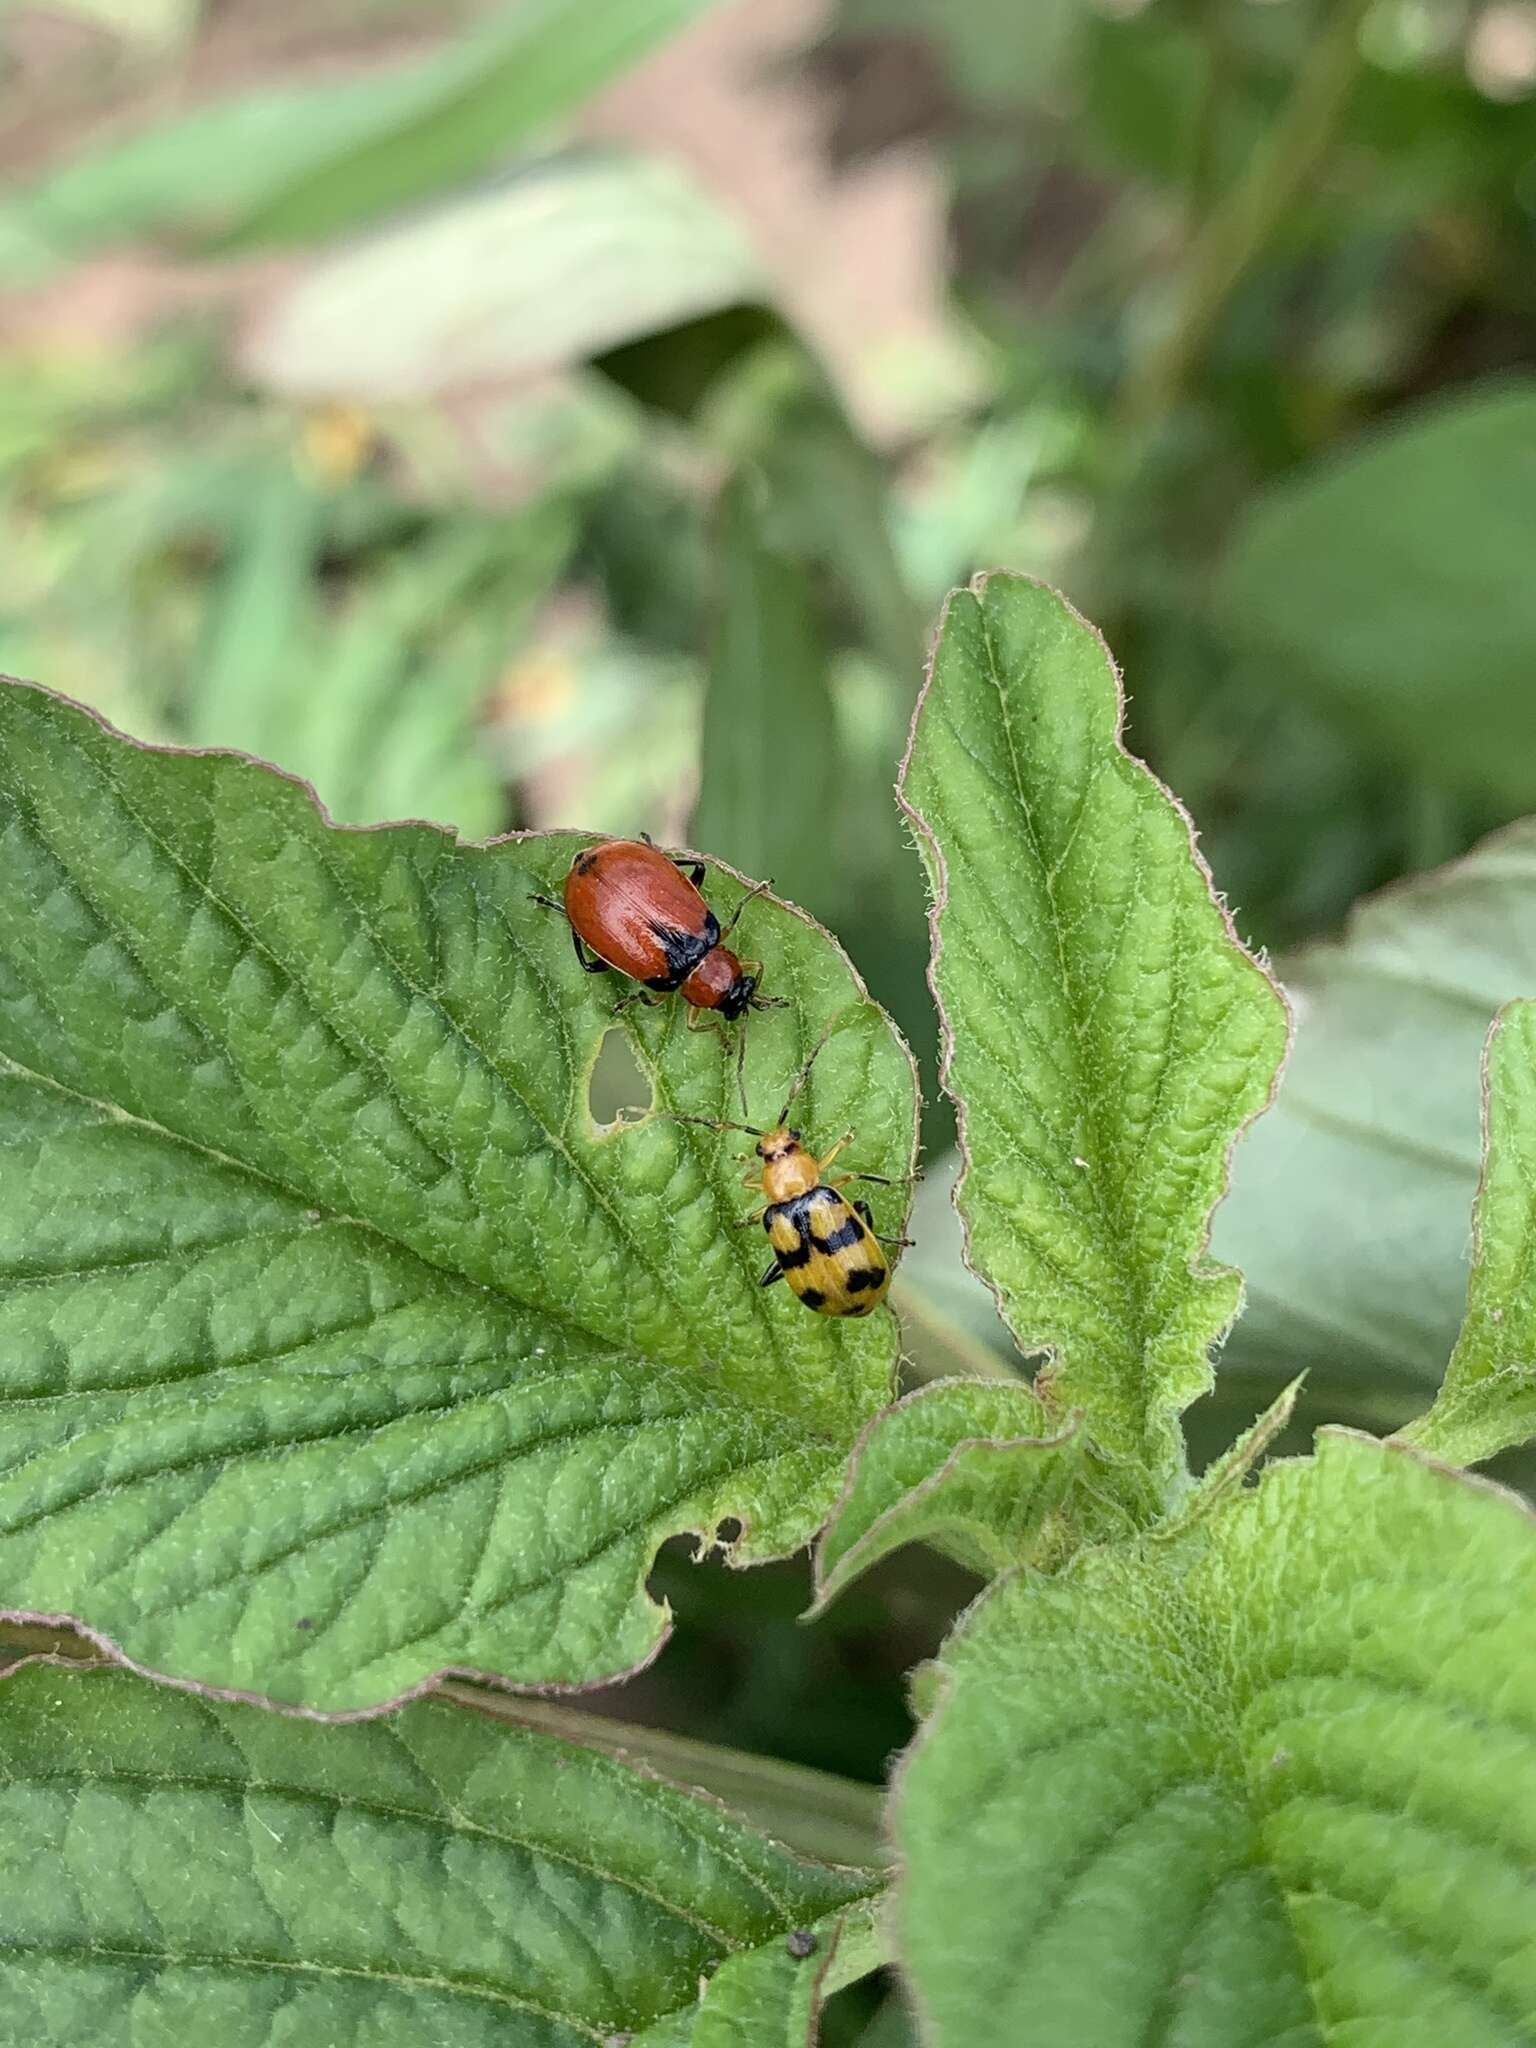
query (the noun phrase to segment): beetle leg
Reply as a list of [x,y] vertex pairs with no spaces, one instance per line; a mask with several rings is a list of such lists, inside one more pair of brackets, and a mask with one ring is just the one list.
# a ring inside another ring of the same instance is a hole
[[575,954],[578,962],[585,972],[592,974],[606,973],[612,971],[610,964],[594,954],[590,959],[579,934],[572,925],[571,932]]
[[564,904],[539,892],[531,892],[528,900],[566,915]]
[[[824,1176],[826,1168],[830,1165],[840,1151],[852,1141],[854,1133],[850,1131],[842,1136],[831,1149],[818,1163],[818,1174]],[[843,1176],[844,1179],[854,1176]]]
[[[637,985],[615,1005],[612,1015],[616,1017],[632,1004],[638,1001],[647,1007],[653,1007],[664,1001],[664,997],[655,994],[641,986]],[[591,968],[587,971],[597,971]]]
[[762,1276],[759,1282],[760,1287],[766,1287],[783,1278],[784,1270],[776,1258]]
[[719,1020],[711,1011],[689,1006],[687,1027],[690,1031],[699,1032],[719,1030]]
[[689,861],[674,859],[674,865],[685,874],[695,888],[699,888],[705,877],[706,871],[705,864],[701,861]]

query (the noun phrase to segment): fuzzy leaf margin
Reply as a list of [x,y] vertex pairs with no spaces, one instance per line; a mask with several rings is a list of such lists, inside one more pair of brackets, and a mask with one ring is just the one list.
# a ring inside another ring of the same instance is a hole
[[1527,1621],[1536,1590],[1536,1520],[1518,1498],[1388,1444],[1329,1430],[1311,1459],[1284,1461],[1174,1544],[1114,1545],[1054,1579],[1023,1572],[1000,1581],[975,1608],[924,1691],[934,1710],[901,1772],[893,1814],[900,1857],[896,1936],[933,2048],[1009,2048],[1023,2037],[1128,2048],[1157,2037],[1191,2048],[1442,2048],[1511,2048],[1528,2039],[1536,1997],[1536,1925],[1529,1894],[1536,1849],[1536,1682]]
[[1482,1066],[1484,1166],[1474,1214],[1474,1254],[1465,1321],[1439,1394],[1429,1412],[1402,1432],[1403,1439],[1453,1463],[1473,1463],[1528,1441],[1536,1431],[1536,999],[1506,1004],[1489,1030]]
[[[738,1562],[787,1553],[811,1539],[835,1500],[857,1431],[889,1397],[897,1341],[892,1316],[838,1325],[760,1290],[761,1235],[740,1231],[739,1140],[661,1119],[599,1126],[586,1089],[615,1001],[614,979],[579,972],[564,922],[528,900],[558,890],[579,838],[558,833],[467,846],[429,824],[336,829],[304,786],[244,757],[146,749],[35,686],[0,687],[0,1124],[8,1153],[0,1209],[0,1608],[20,1617],[69,1617],[137,1668],[332,1713],[374,1710],[457,1668],[538,1686],[588,1684],[653,1656],[667,1624],[643,1583],[661,1540],[739,1520]],[[746,1076],[760,1113],[778,1105],[808,1046],[836,1022],[801,1102],[809,1131],[858,1126],[857,1167],[905,1176],[916,1144],[911,1057],[831,939],[799,912],[757,901],[741,928],[790,1008],[754,1020]],[[735,1115],[730,1055],[669,1004],[626,1012],[625,1030],[659,1103],[699,1116]],[[745,886],[726,870],[705,885],[724,916]],[[899,1232],[905,1195],[877,1189],[881,1228]]]
[[1206,1257],[1211,1220],[1238,1133],[1270,1103],[1289,1041],[1289,1013],[1271,976],[1241,945],[1175,797],[1122,746],[1124,702],[1118,672],[1100,635],[1057,593],[1023,576],[993,572],[951,596],[938,632],[899,785],[932,885],[930,979],[943,1021],[943,1082],[958,1108],[964,1169],[956,1190],[971,1263],[989,1283],[1022,1350],[1051,1354],[1035,1385],[1055,1409],[1083,1408],[1091,1436],[1153,1481],[1140,1510],[1150,1516],[1177,1486],[1183,1463],[1177,1415],[1212,1383],[1208,1354],[1238,1313],[1241,1276]]

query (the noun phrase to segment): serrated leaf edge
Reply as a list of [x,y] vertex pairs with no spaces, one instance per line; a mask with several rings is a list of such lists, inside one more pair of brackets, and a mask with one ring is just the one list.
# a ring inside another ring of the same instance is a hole
[[[954,1471],[961,1456],[972,1449],[989,1448],[1000,1450],[1059,1449],[1076,1438],[1085,1420],[1082,1409],[1069,1410],[1057,1432],[1041,1436],[977,1436],[956,1440],[942,1463],[876,1517],[828,1572],[824,1567],[827,1535],[852,1498],[859,1467],[873,1431],[888,1417],[915,1404],[937,1388],[978,1384],[962,1378],[953,1377],[931,1382],[877,1413],[862,1429],[850,1454],[843,1489],[815,1546],[813,1556],[813,1601],[800,1618],[806,1622],[819,1618],[852,1580],[868,1567],[858,1561],[860,1553],[895,1516],[936,1493]],[[1026,1383],[1017,1381],[1023,1393],[1030,1393]]]
[[[972,1169],[966,1102],[949,1083],[956,1036],[938,985],[938,966],[942,953],[941,917],[949,901],[948,867],[939,838],[915,804],[909,800],[906,787],[920,723],[933,682],[937,660],[955,598],[969,594],[983,600],[991,578],[1027,583],[1051,596],[1097,642],[1115,689],[1116,705],[1113,745],[1117,753],[1169,804],[1186,829],[1190,857],[1220,918],[1227,942],[1258,971],[1277,999],[1285,1024],[1285,1043],[1264,1098],[1232,1131],[1223,1150],[1221,1184],[1204,1217],[1200,1241],[1188,1261],[1192,1278],[1213,1278],[1238,1270],[1208,1257],[1215,1210],[1230,1191],[1234,1152],[1245,1131],[1275,1103],[1295,1039],[1296,1019],[1291,1002],[1264,954],[1246,946],[1200,847],[1193,817],[1172,790],[1123,743],[1127,700],[1121,671],[1102,632],[1056,587],[1024,572],[996,569],[976,572],[968,584],[949,593],[931,639],[922,684],[913,710],[896,784],[897,805],[926,849],[934,881],[928,912],[929,956],[926,977],[940,1025],[939,1085],[955,1106],[960,1167],[949,1197],[961,1224],[963,1263],[992,1293],[1001,1321],[1014,1334],[1000,1288],[973,1258],[970,1226],[958,1200]],[[1056,1357],[1056,1347],[1046,1344],[1020,1354],[1046,1368]],[[1231,1321],[1218,1336],[1212,1349],[1219,1349],[1242,1310],[1241,1292]]]

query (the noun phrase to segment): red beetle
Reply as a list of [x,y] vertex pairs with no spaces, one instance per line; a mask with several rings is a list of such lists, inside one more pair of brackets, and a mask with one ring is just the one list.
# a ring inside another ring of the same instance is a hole
[[724,930],[698,890],[705,873],[703,862],[674,862],[649,840],[606,840],[576,853],[566,879],[563,905],[541,895],[533,899],[567,915],[578,961],[589,974],[617,970],[642,984],[620,1003],[679,992],[690,1009],[689,1028],[700,1028],[701,1013],[712,1011],[731,1021],[748,1011],[784,1006],[781,999],[759,995],[760,961],[742,961],[722,943],[753,896],[770,886],[762,882],[741,899]]

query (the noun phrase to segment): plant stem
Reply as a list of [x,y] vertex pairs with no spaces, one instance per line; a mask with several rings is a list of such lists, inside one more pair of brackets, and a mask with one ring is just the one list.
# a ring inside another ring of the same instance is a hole
[[1231,295],[1328,154],[1349,101],[1361,63],[1358,30],[1372,0],[1337,0],[1329,19],[1297,71],[1291,92],[1228,197],[1210,212],[1189,250],[1181,308],[1170,336],[1128,377],[1123,407],[1126,418],[1139,427],[1158,422],[1175,407],[1199,361]]

